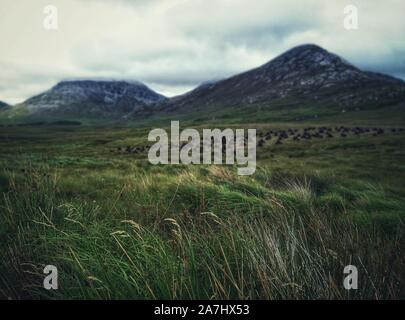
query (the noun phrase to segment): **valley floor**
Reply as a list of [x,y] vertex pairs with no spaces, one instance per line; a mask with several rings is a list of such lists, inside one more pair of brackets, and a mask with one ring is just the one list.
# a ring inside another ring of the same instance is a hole
[[[0,133],[0,253],[0,298],[9,299],[130,299],[405,299],[405,133],[398,124],[374,129],[375,125],[361,124],[361,135],[353,124],[342,134],[341,124],[325,125],[320,138],[316,136],[323,124],[247,124],[245,128],[257,128],[263,143],[257,150],[258,166],[255,175],[243,177],[236,174],[236,167],[228,166],[179,165],[153,166],[148,163],[146,150],[148,127],[99,126],[95,127],[55,126],[0,127]],[[44,265],[56,265],[59,273],[59,290],[44,290],[43,285]],[[358,290],[346,290],[343,286],[345,265],[355,265],[359,272]],[[284,131],[289,135],[277,144],[279,133]],[[302,138],[306,128],[311,138]],[[271,139],[265,139],[271,129]]]

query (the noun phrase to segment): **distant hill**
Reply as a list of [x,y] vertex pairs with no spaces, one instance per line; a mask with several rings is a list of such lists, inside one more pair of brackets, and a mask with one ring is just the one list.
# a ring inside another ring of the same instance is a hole
[[10,106],[8,104],[1,101],[0,102],[0,109],[6,107]]
[[145,85],[139,82],[114,81],[79,80],[81,81],[64,81],[59,83],[46,92],[30,98],[21,104],[14,107],[14,111],[19,110],[19,114],[23,113],[25,117],[38,118],[44,117],[65,118],[94,118],[117,119],[139,108],[149,106],[155,103],[164,101],[166,98],[150,89]]
[[316,45],[309,44],[296,47],[286,52],[260,67],[217,82],[205,83],[189,93],[164,101],[153,108],[135,110],[134,115],[142,114],[146,115],[155,114],[201,114],[205,112],[212,115],[221,114],[231,118],[237,108],[241,113],[256,110],[261,112],[272,111],[289,115],[286,119],[294,116],[298,119],[324,113],[328,114],[378,108],[400,104],[405,102],[405,82],[389,76],[360,70],[340,57]]

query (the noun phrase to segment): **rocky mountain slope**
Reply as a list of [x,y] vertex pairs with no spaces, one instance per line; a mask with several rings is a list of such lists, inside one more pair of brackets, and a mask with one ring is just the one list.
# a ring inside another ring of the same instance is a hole
[[[333,108],[337,111],[343,112],[396,104],[405,102],[405,82],[389,76],[360,70],[338,56],[318,46],[309,44],[296,47],[286,52],[260,67],[217,82],[205,84],[184,95],[173,98],[160,104],[154,108],[156,112],[164,112],[168,113],[179,112],[188,112],[210,110],[216,110],[236,106],[247,108],[251,106],[259,106],[263,109],[284,106],[293,106],[314,105],[320,108]],[[139,114],[147,109],[138,109]]]
[[64,81],[59,83],[47,91],[25,101],[22,106],[26,107],[30,114],[39,115],[49,115],[60,116],[64,115],[74,117],[120,117],[142,107],[146,107],[158,102],[163,102],[166,98],[150,89],[145,85],[139,82],[81,80],[79,81]]
[[1,101],[0,102],[0,109],[8,106],[8,104]]

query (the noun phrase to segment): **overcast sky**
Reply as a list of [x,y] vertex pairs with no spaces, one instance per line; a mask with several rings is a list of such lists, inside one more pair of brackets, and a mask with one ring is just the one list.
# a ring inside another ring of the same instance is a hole
[[[334,1],[314,0],[104,0],[0,0],[0,100],[10,103],[19,103],[32,95],[46,90],[62,79],[90,78],[109,79],[130,79],[143,81],[153,89],[168,96],[184,93],[202,82],[226,77],[262,64],[295,45],[306,43],[315,43],[342,56],[354,64],[364,69],[382,72],[405,78],[405,0],[338,0]],[[359,30],[349,30],[343,28],[344,8],[348,4],[355,4],[359,11]],[[43,27],[44,7],[51,4],[58,8],[58,30],[47,30]]]

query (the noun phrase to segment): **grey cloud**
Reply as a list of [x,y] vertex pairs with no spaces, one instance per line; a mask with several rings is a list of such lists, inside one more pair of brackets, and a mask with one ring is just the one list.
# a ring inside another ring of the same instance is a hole
[[392,47],[388,52],[375,54],[371,53],[366,54],[360,52],[352,57],[351,62],[360,68],[364,70],[378,72],[395,76],[401,78],[405,79],[405,45],[403,48],[397,47]]

